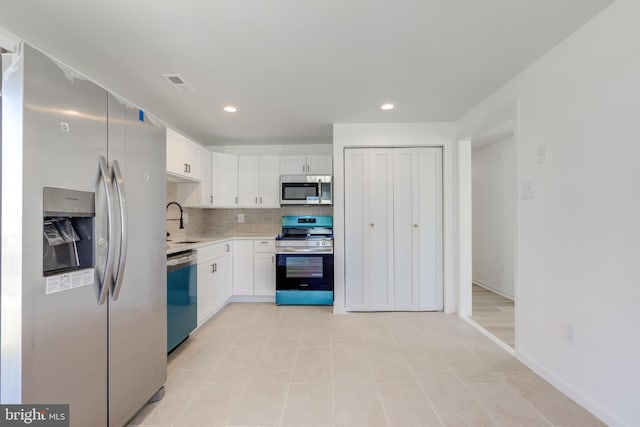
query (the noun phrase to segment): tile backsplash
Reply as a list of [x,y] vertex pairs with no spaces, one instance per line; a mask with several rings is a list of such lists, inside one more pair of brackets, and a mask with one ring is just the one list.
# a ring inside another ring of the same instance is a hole
[[[333,207],[305,206],[298,207],[285,207],[273,209],[206,209],[206,217],[205,221],[206,225],[205,233],[211,235],[235,235],[252,234],[277,235],[281,230],[281,217],[287,215],[332,215]],[[244,223],[238,223],[238,214],[244,214]]]
[[[329,206],[290,206],[272,209],[214,209],[184,208],[184,212],[188,214],[188,220],[183,230],[179,230],[179,209],[173,205],[167,211],[167,230],[170,234],[170,238],[178,238],[187,236],[218,235],[277,235],[281,230],[281,217],[287,215],[332,215],[333,209]],[[177,184],[173,182],[167,182],[167,203],[177,200]],[[244,223],[238,223],[238,214],[244,214]]]
[[[184,208],[184,213],[188,215],[188,219],[184,225],[184,229],[179,229],[179,210],[177,206],[173,205],[167,209],[166,214],[167,219],[166,224],[170,239],[180,238],[188,236],[196,236],[204,234],[205,226],[205,210],[196,208]],[[177,200],[177,184],[174,182],[167,182],[167,203]]]

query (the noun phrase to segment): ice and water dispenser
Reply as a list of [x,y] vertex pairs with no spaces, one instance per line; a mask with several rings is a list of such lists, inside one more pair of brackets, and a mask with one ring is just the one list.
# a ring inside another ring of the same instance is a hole
[[49,276],[94,267],[95,261],[94,239],[95,235],[95,193],[50,187],[43,187],[43,276]]

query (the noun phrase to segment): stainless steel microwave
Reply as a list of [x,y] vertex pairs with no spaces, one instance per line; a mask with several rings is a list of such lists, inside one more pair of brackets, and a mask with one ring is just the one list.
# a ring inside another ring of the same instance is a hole
[[280,205],[332,205],[332,176],[304,175],[282,175],[280,178]]

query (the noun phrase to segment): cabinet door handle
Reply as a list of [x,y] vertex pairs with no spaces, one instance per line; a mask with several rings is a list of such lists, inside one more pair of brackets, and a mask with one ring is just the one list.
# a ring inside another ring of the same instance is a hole
[[258,198],[256,195],[255,200],[255,204],[258,204]]
[[210,202],[212,205],[213,201],[213,196],[210,196]]
[[214,265],[216,264],[211,264],[211,273],[214,273],[215,272],[215,268]]
[[260,196],[259,200],[260,198],[260,204],[264,203],[263,202],[262,196]]
[[229,252],[230,251],[230,247],[229,244],[224,245],[226,246],[226,252]]
[[184,166],[184,173],[188,173],[188,164],[185,163]]
[[235,204],[238,204],[238,196],[236,196],[235,199]]
[[370,223],[370,227],[374,227],[375,224],[374,223]]
[[418,228],[418,224],[414,224],[413,226],[414,228]]

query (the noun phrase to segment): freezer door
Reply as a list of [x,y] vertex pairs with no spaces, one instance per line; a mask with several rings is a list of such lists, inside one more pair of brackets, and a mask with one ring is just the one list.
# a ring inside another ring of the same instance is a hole
[[[124,222],[116,227],[116,264],[114,268],[114,284],[109,300],[109,420],[110,426],[121,426],[129,420],[166,381],[166,282],[165,213],[166,199],[165,164],[166,160],[164,130],[153,125],[138,109],[125,106],[114,97],[109,96],[109,160],[114,172],[114,185],[121,185],[116,190],[115,217]],[[122,251],[126,251],[126,258],[120,260]],[[117,176],[117,168],[122,176]]]
[[[70,404],[71,426],[98,426],[107,424],[107,304],[99,304],[99,278],[104,268],[107,240],[105,221],[106,203],[98,166],[99,155],[107,155],[107,95],[104,90],[55,62],[30,46],[25,44],[3,81],[3,108],[4,116],[2,188],[3,225],[2,269],[1,396],[2,403],[17,403]],[[44,186],[64,188],[96,193],[96,240],[105,243],[96,249],[96,274],[85,285],[47,294],[43,266],[43,190]]]

